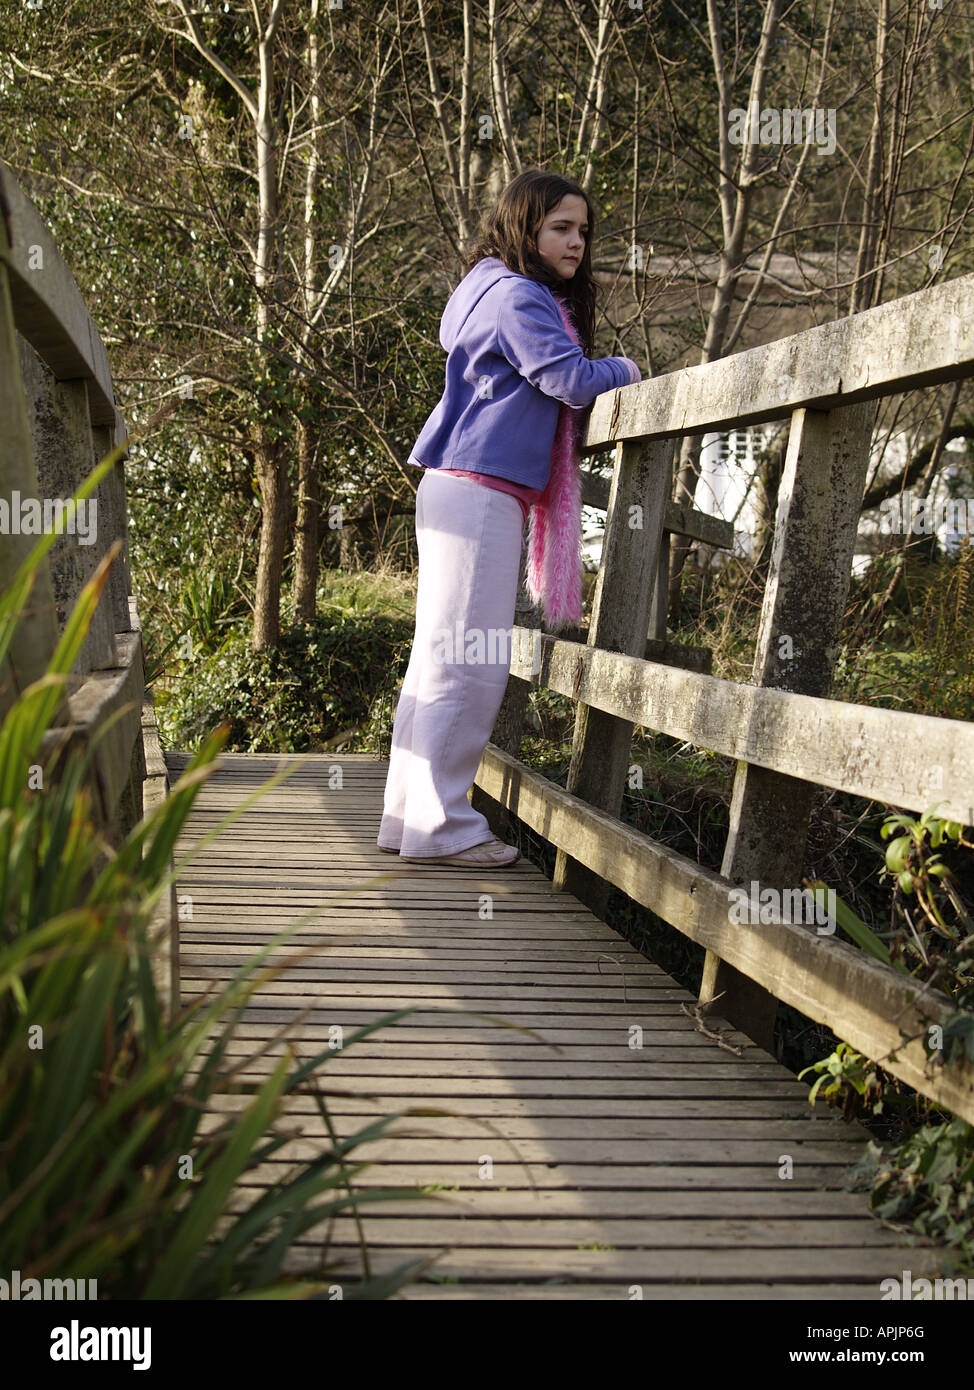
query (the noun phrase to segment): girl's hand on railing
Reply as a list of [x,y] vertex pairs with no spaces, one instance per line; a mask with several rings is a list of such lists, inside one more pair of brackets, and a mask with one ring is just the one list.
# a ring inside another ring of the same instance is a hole
[[642,380],[641,370],[633,360],[626,357],[622,359],[628,364],[630,371],[630,384],[634,384]]

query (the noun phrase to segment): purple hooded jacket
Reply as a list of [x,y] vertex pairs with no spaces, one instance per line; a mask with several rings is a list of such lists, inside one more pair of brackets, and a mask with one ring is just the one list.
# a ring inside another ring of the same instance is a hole
[[499,257],[486,257],[475,265],[452,293],[441,318],[440,341],[447,354],[445,391],[425,424],[407,461],[419,467],[464,469],[496,476],[533,488],[546,487],[561,401],[576,409],[586,408],[603,392],[631,384],[638,369],[623,356],[589,360],[565,331],[553,292],[543,284],[509,269]]

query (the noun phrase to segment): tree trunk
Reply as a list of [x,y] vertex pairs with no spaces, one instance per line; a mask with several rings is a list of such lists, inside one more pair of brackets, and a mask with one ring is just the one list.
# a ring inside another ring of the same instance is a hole
[[879,238],[879,220],[884,192],[883,186],[882,155],[889,117],[886,91],[888,78],[886,56],[889,23],[888,0],[878,0],[874,77],[874,112],[862,207],[862,219],[855,277],[850,291],[849,314],[856,313],[873,305],[877,286],[876,255]]
[[[259,44],[260,85],[255,115],[259,217],[255,276],[258,338],[263,345],[272,321],[272,304],[277,298],[279,272],[278,241],[280,226],[278,191],[277,131],[274,114],[273,43],[281,12],[281,0],[274,0],[271,16]],[[252,649],[256,652],[278,644],[280,637],[280,604],[284,549],[290,506],[286,457],[279,435],[273,442],[263,423],[257,427],[256,462],[263,504]]]
[[768,573],[774,536],[778,496],[788,446],[788,430],[783,428],[762,453],[757,477],[755,530],[752,561],[758,572],[766,579]]
[[319,484],[314,433],[307,421],[299,420],[297,442],[298,464],[298,489],[294,570],[294,609],[296,620],[312,621],[316,614],[316,596],[318,573]]
[[[674,492],[674,500],[678,505],[693,506],[697,481],[699,477],[699,458],[702,436],[686,436],[676,456],[676,486]],[[667,598],[669,624],[675,631],[679,627],[681,615],[681,590],[683,570],[693,541],[685,536],[670,535],[670,565]]]
[[[701,363],[710,363],[720,358],[724,353],[732,304],[746,260],[745,245],[754,191],[758,145],[749,140],[743,144],[736,170],[732,170],[728,123],[732,86],[723,46],[720,10],[716,0],[708,0],[708,28],[719,99],[717,108],[720,173],[719,196],[723,233],[717,281],[710,307]],[[748,108],[752,118],[763,102],[783,0],[766,0],[759,46],[752,76]],[[702,437],[685,437],[679,450],[674,501],[692,507],[699,473],[699,457]],[[671,625],[676,629],[680,620],[680,590],[682,574],[692,542],[683,536],[671,537],[671,559],[668,598]]]
[[278,645],[280,638],[280,603],[284,553],[290,504],[287,464],[283,444],[272,442],[260,425],[254,450],[262,502],[262,518],[256,586],[252,650],[256,652]]

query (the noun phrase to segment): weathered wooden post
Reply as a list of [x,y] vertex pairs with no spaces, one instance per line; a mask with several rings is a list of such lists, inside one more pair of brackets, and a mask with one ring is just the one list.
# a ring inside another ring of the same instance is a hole
[[[509,680],[489,741],[514,757],[518,756],[530,690],[530,682],[512,675]],[[513,625],[531,631],[534,638],[541,626],[541,612],[528,595],[525,583],[527,563],[527,548],[524,544],[520,558],[518,586]],[[510,830],[510,812],[474,783],[470,797],[472,806],[487,818],[493,832],[503,840]]]
[[656,583],[652,601],[652,607],[648,635],[650,640],[665,642],[667,629],[668,603],[668,589],[671,549],[670,532],[664,531],[661,537]]
[[[844,615],[877,403],[867,402],[826,411],[803,409],[794,411],[779,496],[772,554],[755,651],[753,684],[814,696],[828,697]],[[753,880],[774,889],[799,888],[814,784],[739,761],[732,794],[729,834],[720,873],[745,888]],[[699,1002],[715,1004],[714,1010],[766,1049],[771,1048],[777,1001],[772,995],[708,951]]]
[[[3,477],[11,510],[15,495],[31,498],[39,496],[30,431],[21,380],[20,357],[12,307],[8,266],[9,246],[6,215],[8,207],[0,170],[0,270],[0,418],[3,422],[4,442]],[[59,635],[49,557],[45,557],[38,567],[22,621],[18,624],[0,671],[0,719],[11,706],[20,691],[43,675]],[[0,588],[7,589],[36,541],[12,525],[0,544]],[[63,698],[53,721],[60,725],[66,721],[67,713]]]
[[[587,645],[642,658],[645,652],[651,607],[659,571],[661,542],[671,479],[672,440],[617,443],[602,552]],[[629,765],[633,723],[578,702],[567,789],[602,810],[619,815]],[[611,886],[559,849],[553,875],[554,886],[570,892],[598,915],[604,916]]]

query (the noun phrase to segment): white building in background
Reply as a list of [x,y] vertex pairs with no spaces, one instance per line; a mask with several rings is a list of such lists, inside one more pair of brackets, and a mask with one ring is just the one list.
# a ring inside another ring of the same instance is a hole
[[[721,434],[706,434],[703,439],[700,458],[700,473],[694,498],[695,509],[735,523],[734,554],[748,558],[752,552],[757,513],[752,482],[758,467],[758,452],[773,432],[766,427],[752,427]],[[720,551],[713,557],[718,565],[726,552]]]
[[[735,530],[734,553],[741,557],[751,557],[757,518],[754,479],[758,466],[758,453],[774,432],[774,428],[766,425],[704,435],[700,459],[701,467],[693,504],[697,510],[733,522]],[[888,543],[897,548],[906,540],[903,532],[896,533],[905,515],[907,525],[911,524],[911,503],[909,494],[904,494],[901,506],[874,510],[862,516],[852,570],[857,575],[864,573],[877,550]],[[956,476],[959,466],[949,463],[941,470],[926,511],[935,520],[932,530],[948,553],[955,554],[972,528],[965,521],[965,505],[946,507],[949,496],[947,480]],[[586,506],[583,510],[583,558],[594,568],[598,568],[604,531],[601,513]],[[885,441],[885,475],[901,473],[906,461],[906,436],[898,435]],[[946,446],[945,453],[966,454],[965,440],[954,440]],[[720,566],[729,552],[715,551],[712,563]],[[914,534],[926,534],[922,523],[914,525]],[[974,500],[966,510],[968,522],[974,513]]]
[[[748,494],[749,483],[757,468],[756,451],[760,448],[762,437],[769,437],[772,431],[764,426],[731,431],[727,434],[708,434],[703,437],[700,460],[701,467],[693,505],[699,511],[735,522],[735,553],[742,557],[750,556],[756,518],[753,497]],[[600,512],[587,507],[583,509],[583,555],[595,568],[599,564],[604,529]],[[716,552],[713,563],[719,564],[725,552]]]

